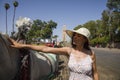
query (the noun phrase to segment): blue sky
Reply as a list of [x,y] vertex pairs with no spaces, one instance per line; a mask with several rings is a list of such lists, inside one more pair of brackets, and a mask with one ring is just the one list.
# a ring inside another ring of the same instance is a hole
[[[32,19],[32,20],[39,19],[43,21],[47,21],[52,20],[56,22],[58,24],[56,29],[54,31],[54,36],[55,34],[59,36],[59,40],[62,40],[62,29],[65,24],[67,29],[72,29],[77,26],[80,25],[81,25],[91,20],[94,20],[101,19],[102,15],[101,16],[102,11],[106,9],[107,8],[106,5],[107,0],[17,0],[19,3],[19,5],[16,10],[16,14],[15,21],[21,16],[22,17],[28,17]],[[0,32],[5,33],[5,12],[4,3],[6,3],[6,2],[10,4],[10,9],[8,11],[8,32],[10,33],[12,30],[12,25],[13,11],[13,7],[12,2],[15,0],[0,0]],[[17,29],[16,27],[15,29]]]

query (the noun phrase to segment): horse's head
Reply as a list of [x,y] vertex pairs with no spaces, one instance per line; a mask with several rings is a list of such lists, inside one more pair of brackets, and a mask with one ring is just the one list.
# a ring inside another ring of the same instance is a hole
[[18,29],[18,33],[17,38],[18,36],[17,40],[19,41],[20,40],[26,40],[27,37],[26,36],[29,30],[31,29],[32,25],[32,20],[29,18],[26,17],[22,18],[24,17],[19,17],[19,18],[16,22],[16,26]]
[[9,41],[7,36],[0,34],[0,80],[11,80],[13,78],[17,71],[18,65],[19,53],[18,55],[19,51],[17,49],[13,48],[9,45],[13,44]]
[[28,32],[30,29],[30,27],[28,26],[20,26],[22,27],[18,27],[18,32],[13,32],[11,38],[12,38],[17,41],[22,40],[26,40],[28,38],[26,37]]

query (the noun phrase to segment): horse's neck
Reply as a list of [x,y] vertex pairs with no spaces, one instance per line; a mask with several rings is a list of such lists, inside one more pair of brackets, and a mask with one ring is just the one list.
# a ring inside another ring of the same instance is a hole
[[18,50],[11,47],[10,48],[10,43],[7,39],[7,38],[0,34],[0,64],[1,62],[0,67],[0,80],[9,80],[15,76],[18,70],[18,66],[19,56],[19,51]]
[[6,65],[10,66],[8,67],[12,66],[12,67],[16,66],[17,63],[19,58],[19,50],[14,48],[10,47],[11,43],[8,41],[6,37],[2,36],[1,47],[1,49],[0,50],[2,55],[0,55],[0,57],[4,59],[5,60],[4,63],[6,62]]

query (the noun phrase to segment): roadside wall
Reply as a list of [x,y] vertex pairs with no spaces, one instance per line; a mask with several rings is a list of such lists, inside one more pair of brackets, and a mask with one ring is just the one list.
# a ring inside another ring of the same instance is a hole
[[114,47],[117,48],[119,48],[120,50],[120,42],[116,42],[118,43],[114,43]]

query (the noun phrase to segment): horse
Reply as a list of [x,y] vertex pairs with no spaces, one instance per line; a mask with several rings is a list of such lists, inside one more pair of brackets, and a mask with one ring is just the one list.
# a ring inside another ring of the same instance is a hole
[[[22,53],[23,52],[19,50],[21,49],[17,49],[10,46],[12,44],[6,36],[2,34],[0,34],[0,80],[21,80],[17,77],[21,74],[18,74],[21,72],[20,69],[22,67],[21,65],[22,65],[26,66],[22,63],[20,66],[21,61],[21,57],[20,57]],[[29,64],[30,62],[29,69],[29,80],[44,80],[48,78],[46,77],[50,77],[48,76],[54,73],[58,70],[58,56],[54,54],[48,53],[39,52],[31,50],[28,50],[29,54]],[[25,60],[25,57],[24,58]]]

